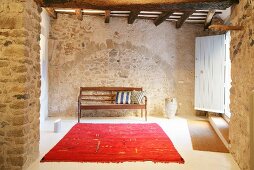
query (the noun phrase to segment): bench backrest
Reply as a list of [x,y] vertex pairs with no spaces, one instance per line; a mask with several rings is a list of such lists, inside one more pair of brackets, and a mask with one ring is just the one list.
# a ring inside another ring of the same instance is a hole
[[144,90],[142,88],[134,87],[80,87],[80,96],[82,101],[93,103],[103,102],[110,103],[114,103],[116,94],[119,91],[140,91]]
[[85,91],[135,91],[133,90],[138,91],[142,91],[142,88],[134,87],[80,87],[80,92]]

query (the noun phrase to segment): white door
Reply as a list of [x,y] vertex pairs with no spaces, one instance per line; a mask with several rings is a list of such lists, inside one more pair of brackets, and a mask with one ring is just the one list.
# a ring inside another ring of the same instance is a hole
[[217,36],[197,37],[196,40],[196,47],[195,70],[195,109],[200,110],[213,112],[220,113],[224,113],[225,97],[225,58],[226,54],[225,48],[226,50],[225,43],[225,35],[215,35]]

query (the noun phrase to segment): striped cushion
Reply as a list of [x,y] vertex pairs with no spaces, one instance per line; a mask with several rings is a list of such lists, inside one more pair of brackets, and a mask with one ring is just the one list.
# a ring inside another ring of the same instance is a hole
[[125,91],[119,91],[121,92],[117,92],[116,97],[116,104],[130,104],[131,102],[131,92]]
[[132,91],[131,96],[131,103],[134,104],[141,104],[142,102],[142,100],[145,94],[144,95],[144,91]]

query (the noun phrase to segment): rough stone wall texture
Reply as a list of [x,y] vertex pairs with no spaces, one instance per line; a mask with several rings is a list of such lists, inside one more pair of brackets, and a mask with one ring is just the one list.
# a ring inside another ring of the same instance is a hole
[[[75,115],[77,111],[77,98],[80,86],[120,86],[141,87],[145,90],[148,97],[148,115],[164,115],[164,104],[165,98],[172,97],[177,97],[179,105],[178,114],[192,115],[195,113],[193,108],[194,84],[194,71],[195,37],[198,31],[202,30],[201,26],[187,25],[177,31],[174,24],[165,22],[157,27],[155,27],[152,21],[142,20],[138,20],[132,25],[128,25],[126,18],[111,18],[110,24],[104,24],[104,17],[84,16],[84,21],[78,21],[74,15],[60,14],[57,19],[51,21],[51,27],[49,43],[49,116]],[[109,112],[105,111],[88,111],[83,114],[90,116],[111,116],[136,114],[134,112],[125,111],[127,112],[118,111],[118,113],[111,111]]]
[[250,136],[249,130],[250,128],[249,118],[250,110],[250,93],[254,88],[254,26],[254,2],[250,0],[242,0],[239,5],[235,6],[232,10],[231,21],[232,25],[241,25],[245,28],[241,31],[231,31],[231,56],[232,68],[231,72],[232,78],[231,98],[231,102],[230,109],[231,107],[232,116],[230,122],[230,133],[231,147],[230,151],[239,165],[241,169],[245,170],[250,169],[249,163],[250,159],[250,142],[249,144]]
[[40,10],[32,0],[1,0],[0,9],[0,170],[8,170],[25,169],[38,156],[39,142],[39,108],[40,86],[40,65],[39,50],[40,18],[39,14]]

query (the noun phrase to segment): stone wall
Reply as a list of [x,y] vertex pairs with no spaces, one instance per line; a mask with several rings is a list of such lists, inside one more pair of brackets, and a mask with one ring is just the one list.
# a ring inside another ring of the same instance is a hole
[[39,14],[40,10],[32,0],[1,0],[0,9],[0,88],[0,170],[8,170],[25,169],[31,162],[37,158],[39,150],[39,108],[40,86],[40,65],[39,50],[40,18]]
[[245,28],[241,31],[231,31],[231,56],[232,68],[231,72],[232,78],[231,99],[231,103],[230,108],[231,108],[232,116],[230,122],[230,133],[231,147],[230,151],[242,170],[246,170],[250,169],[249,163],[250,159],[250,142],[249,144],[250,136],[250,122],[249,124],[250,116],[250,103],[249,101],[250,97],[250,93],[254,88],[254,22],[254,2],[250,0],[242,0],[239,5],[235,6],[232,10],[231,21],[232,25],[241,25]]
[[[146,20],[138,20],[132,25],[127,25],[127,18],[111,18],[110,24],[104,24],[104,17],[85,16],[83,21],[77,20],[75,15],[60,14],[57,19],[51,21],[51,27],[49,43],[49,116],[63,116],[70,115],[74,116],[77,111],[77,98],[80,86],[120,86],[143,87],[148,97],[148,115],[154,115],[163,116],[164,112],[164,104],[165,98],[172,97],[176,97],[179,104],[178,114],[187,115],[191,115],[195,114],[193,107],[194,89],[194,71],[195,37],[198,31],[204,29],[199,26],[185,24],[182,29],[176,30],[175,24],[167,22],[155,27],[152,21]],[[83,113],[89,116],[120,116],[133,114],[133,112],[120,112],[95,111]]]

